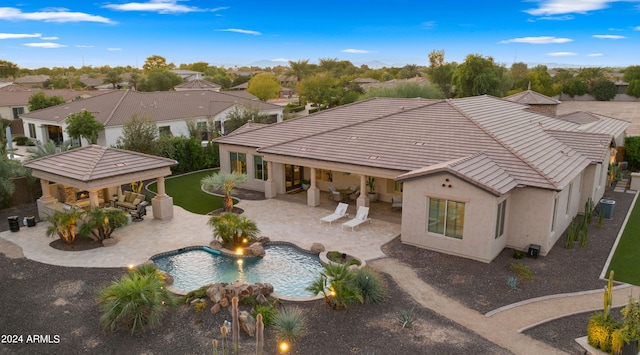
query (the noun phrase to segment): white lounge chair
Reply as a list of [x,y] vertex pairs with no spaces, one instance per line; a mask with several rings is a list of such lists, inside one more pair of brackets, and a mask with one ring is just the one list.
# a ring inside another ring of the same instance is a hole
[[339,203],[334,212],[330,215],[324,217],[319,221],[323,222],[327,222],[331,225],[332,222],[344,217],[348,217],[350,215],[345,211],[347,211],[348,205],[347,203]]
[[356,227],[365,222],[371,222],[371,218],[368,218],[369,207],[364,207],[362,206],[358,208],[358,211],[355,218],[343,223],[341,228],[347,227],[351,227],[353,232],[355,227]]

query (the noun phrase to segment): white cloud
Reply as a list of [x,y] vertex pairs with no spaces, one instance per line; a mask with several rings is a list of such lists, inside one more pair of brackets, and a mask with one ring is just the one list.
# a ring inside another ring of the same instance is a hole
[[37,33],[30,34],[26,34],[6,33],[0,33],[0,40],[5,39],[12,39],[31,38],[36,38],[41,37],[41,34]]
[[232,32],[245,34],[254,35],[261,35],[263,34],[257,31],[249,30],[242,29],[231,28],[227,29],[221,29],[217,31],[228,32]]
[[640,31],[640,26],[637,26],[632,29],[635,31]]
[[508,40],[504,40],[498,43],[508,44],[506,43],[518,43],[539,44],[551,44],[566,43],[574,41],[569,38],[560,38],[549,36],[539,36],[537,37],[529,37],[513,38]]
[[138,11],[155,12],[163,14],[174,13],[181,13],[200,12],[209,11],[213,12],[228,9],[228,7],[221,7],[210,9],[203,9],[193,6],[180,5],[177,0],[151,0],[147,2],[132,2],[121,4],[110,4],[103,6],[106,8],[118,11]]
[[532,9],[525,10],[525,12],[535,16],[544,15],[553,15],[573,13],[577,13],[584,14],[590,11],[600,10],[608,7],[609,3],[621,1],[626,2],[636,2],[633,0],[537,0],[539,7]]
[[436,22],[434,21],[426,21],[421,23],[421,27],[431,29],[429,28],[434,28],[436,26]]
[[564,15],[562,16],[544,16],[536,18],[536,20],[545,21],[567,21],[575,19],[573,15]]
[[601,39],[623,39],[627,38],[627,37],[619,35],[594,35],[591,37]]
[[40,42],[38,43],[26,43],[23,45],[29,47],[42,48],[58,48],[67,47],[66,45],[50,42]]
[[359,54],[363,54],[372,53],[371,51],[359,49],[345,49],[340,51],[344,53]]
[[92,48],[95,46],[91,45],[74,45],[74,47],[79,48]]
[[120,51],[123,49],[121,48],[107,48],[108,51]]
[[290,60],[291,59],[281,58],[275,58],[277,59],[272,59],[272,61],[279,62],[284,62],[288,63]]
[[577,54],[578,53],[570,52],[553,52],[551,53],[547,53],[548,56],[560,57],[563,56],[576,56]]
[[70,22],[85,22],[114,23],[110,19],[100,16],[87,14],[80,12],[70,12],[66,9],[50,9],[45,11],[24,13],[19,9],[7,7],[0,7],[0,20],[28,20],[63,23]]
[[40,39],[45,40],[58,40],[59,38],[55,36],[50,36],[48,37],[43,37]]
[[601,57],[605,55],[601,53],[592,53],[587,55],[589,57]]

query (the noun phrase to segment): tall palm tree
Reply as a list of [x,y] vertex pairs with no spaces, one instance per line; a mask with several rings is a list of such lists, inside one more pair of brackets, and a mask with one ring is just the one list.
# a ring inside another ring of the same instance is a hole
[[231,196],[234,192],[234,188],[239,184],[246,182],[247,178],[246,174],[239,173],[234,171],[235,172],[229,173],[220,172],[206,177],[201,180],[201,184],[204,186],[205,190],[212,191],[220,190],[224,196],[224,208],[226,212],[231,212],[233,209],[233,200]]
[[287,72],[287,74],[292,75],[296,77],[298,82],[299,82],[308,75],[310,74],[311,70],[309,63],[309,59],[304,60],[300,60],[296,61],[289,60],[289,65],[290,69]]

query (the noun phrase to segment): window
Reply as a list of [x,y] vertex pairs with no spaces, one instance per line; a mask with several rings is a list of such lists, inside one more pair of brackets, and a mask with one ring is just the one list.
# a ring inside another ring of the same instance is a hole
[[506,200],[503,200],[502,202],[498,204],[496,223],[495,237],[496,239],[503,235],[504,231],[505,218],[506,210]]
[[13,113],[13,117],[14,119],[18,119],[19,117],[19,115],[24,114],[24,107],[16,107],[12,108]]
[[557,210],[558,199],[557,196],[554,200],[553,213],[552,218],[551,231],[553,232],[555,229],[556,218]]
[[436,233],[455,238],[462,239],[463,235],[465,203],[443,199],[429,198],[428,225],[428,232]]
[[166,136],[171,137],[173,136],[171,130],[170,126],[160,126],[159,128],[159,132],[160,136]]
[[197,130],[200,136],[201,137],[196,137],[203,141],[208,140],[207,122],[205,121],[201,122],[197,122]]
[[254,156],[254,178],[258,180],[267,180],[268,176],[267,164],[263,161],[263,157],[261,156]]
[[246,154],[244,153],[230,152],[230,160],[231,172],[238,172],[244,174],[246,174],[247,170],[246,161]]
[[395,182],[394,185],[394,192],[403,192],[403,182]]
[[36,135],[36,128],[35,124],[31,123],[29,123],[28,126],[29,134],[30,138],[37,138]]
[[570,211],[571,202],[572,196],[573,183],[570,183],[568,190],[568,195],[566,209],[566,215],[568,215]]
[[320,181],[325,181],[332,182],[332,174],[331,170],[320,169],[316,169],[316,179]]

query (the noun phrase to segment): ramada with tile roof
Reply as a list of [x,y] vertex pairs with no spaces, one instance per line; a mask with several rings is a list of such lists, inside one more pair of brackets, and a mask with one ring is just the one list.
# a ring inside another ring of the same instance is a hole
[[[599,115],[590,116],[595,120],[582,123],[566,117],[556,117],[536,112],[527,105],[489,96],[446,100],[374,98],[272,125],[249,124],[227,136],[218,138],[222,171],[245,171],[249,178],[245,187],[263,191],[268,198],[299,188],[301,179],[311,179],[311,187],[307,192],[307,204],[319,206],[319,191],[335,185],[338,189],[356,185],[366,192],[367,177],[375,177],[375,189],[382,201],[390,201],[393,196],[403,196],[401,238],[404,243],[487,262],[491,261],[506,247],[527,251],[530,245],[540,246],[540,255],[546,255],[577,214],[582,213],[589,198],[597,202],[603,196],[607,182],[607,167],[617,148],[623,141],[628,122]],[[356,206],[367,206],[370,202],[366,194],[360,194]],[[359,227],[375,228],[375,224]]]
[[33,132],[37,140],[44,142],[50,139],[60,141],[69,139],[67,134],[65,121],[68,116],[85,110],[92,112],[96,119],[105,126],[105,130],[99,134],[98,144],[104,146],[113,146],[122,134],[123,125],[134,117],[149,119],[156,122],[160,131],[175,136],[188,136],[187,122],[194,119],[198,125],[205,125],[209,122],[213,123],[217,130],[224,131],[224,122],[230,112],[236,108],[250,107],[269,117],[270,122],[282,122],[283,107],[263,102],[248,93],[236,92],[217,92],[209,90],[142,92],[127,90],[120,90],[77,101],[71,102],[20,115],[23,120],[25,132]]

